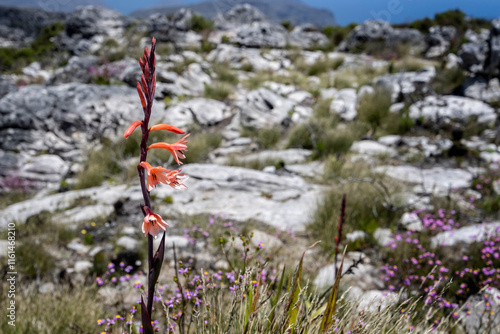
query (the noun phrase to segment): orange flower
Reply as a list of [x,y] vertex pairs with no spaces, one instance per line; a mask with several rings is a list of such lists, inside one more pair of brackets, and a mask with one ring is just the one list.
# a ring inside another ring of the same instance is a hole
[[175,159],[178,164],[182,164],[182,162],[178,159],[183,159],[185,158],[184,153],[183,151],[187,149],[187,145],[188,140],[184,138],[189,137],[189,134],[185,136],[182,139],[177,142],[173,144],[163,143],[163,142],[151,144],[148,148],[148,150],[152,148],[160,148],[169,150]]
[[124,135],[125,138],[128,138],[132,133],[138,126],[143,125],[143,122],[138,120],[137,120],[133,122],[126,131]]
[[189,178],[184,174],[179,174],[180,170],[169,170],[162,167],[152,167],[149,163],[145,162],[141,162],[140,166],[146,169],[147,173],[147,183],[148,191],[151,191],[154,187],[160,183],[166,184],[178,190],[188,188],[182,183]]
[[142,227],[142,231],[146,237],[148,233],[151,234],[155,239],[157,236],[160,232],[160,230],[166,231],[166,228],[168,225],[162,218],[161,216],[152,212],[148,207],[144,207],[144,211],[146,212],[146,216],[144,217],[144,221]]
[[159,124],[157,125],[153,126],[148,130],[151,131],[165,130],[170,131],[179,134],[183,134],[186,132],[174,126],[166,124]]

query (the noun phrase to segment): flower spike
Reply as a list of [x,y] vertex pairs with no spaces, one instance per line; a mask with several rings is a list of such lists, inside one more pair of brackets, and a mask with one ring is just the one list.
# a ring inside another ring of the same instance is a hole
[[133,122],[126,131],[124,135],[125,138],[128,138],[138,126],[143,125],[143,122],[138,120],[137,120]]
[[155,125],[150,128],[149,131],[153,131],[164,130],[173,132],[177,134],[183,134],[186,132],[174,126],[166,124],[157,124],[159,125]]

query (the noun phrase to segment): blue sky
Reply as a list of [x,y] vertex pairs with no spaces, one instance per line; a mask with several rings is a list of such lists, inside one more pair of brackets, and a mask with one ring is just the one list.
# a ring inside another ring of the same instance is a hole
[[[432,17],[435,13],[457,8],[474,17],[481,17],[489,19],[500,17],[500,0],[391,0],[302,0],[314,7],[326,8],[332,11],[340,25],[345,25],[352,22],[361,22],[371,18],[379,18],[390,21],[392,23],[400,23],[412,21],[416,19],[428,16]],[[113,8],[128,13],[136,9],[160,5],[179,5],[185,3],[194,3],[200,1],[194,0],[143,0],[139,1],[135,0],[101,0]]]

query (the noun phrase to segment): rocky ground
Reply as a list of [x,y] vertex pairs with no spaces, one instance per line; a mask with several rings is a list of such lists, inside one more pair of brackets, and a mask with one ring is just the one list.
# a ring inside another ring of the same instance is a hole
[[[224,260],[201,234],[194,243],[189,229],[204,228],[214,218],[220,225],[209,233],[254,233],[253,242],[269,245],[275,256],[295,263],[304,249],[320,238],[324,246],[308,252],[308,273],[319,289],[332,285],[332,246],[341,193],[347,192],[347,215],[344,244],[349,246],[349,260],[365,259],[345,281],[354,297],[379,298],[392,294],[379,269],[385,262],[383,247],[390,243],[396,231],[421,231],[424,225],[417,212],[445,209],[462,211],[463,228],[437,234],[432,241],[443,248],[466,243],[478,235],[493,234],[497,230],[500,187],[497,164],[500,159],[498,114],[500,105],[500,18],[477,27],[465,20],[464,27],[434,25],[425,31],[409,27],[396,28],[384,22],[369,21],[357,26],[341,41],[310,25],[286,27],[269,22],[263,13],[248,5],[240,5],[210,23],[187,9],[170,16],[152,15],[148,20],[135,20],[111,11],[86,6],[71,14],[54,14],[6,9],[11,19],[0,21],[0,46],[16,49],[48,42],[50,57],[45,51],[16,61],[3,57],[0,80],[0,178],[1,192],[0,230],[15,222],[20,242],[40,244],[45,258],[34,267],[19,258],[26,281],[34,280],[40,293],[52,292],[63,277],[76,285],[94,278],[103,263],[124,261],[136,270],[142,267],[144,239],[140,232],[141,216],[139,208],[142,196],[134,168],[138,161],[137,137],[122,139],[126,127],[141,114],[135,86],[141,72],[136,58],[154,35],[159,42],[157,50],[157,88],[152,123],[166,122],[192,133],[183,172],[190,176],[185,192],[161,186],[154,193],[153,204],[169,222],[167,263],[172,265],[172,245],[178,247],[180,258],[194,260],[203,268],[226,269]],[[477,181],[490,175],[491,192],[485,194]],[[16,25],[16,17],[35,20],[29,30]],[[151,154],[150,161],[160,163],[167,155]],[[123,285],[102,291],[115,297]],[[133,290],[126,294],[127,303],[137,298]],[[1,247],[0,257],[6,256],[6,247]]]

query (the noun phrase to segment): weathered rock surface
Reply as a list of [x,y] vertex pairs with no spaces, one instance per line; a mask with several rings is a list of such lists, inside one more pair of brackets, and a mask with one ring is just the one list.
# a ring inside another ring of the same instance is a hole
[[92,73],[91,69],[98,67],[99,60],[97,56],[90,55],[81,57],[77,56],[74,56],[70,58],[67,65],[63,67],[56,70],[46,84],[51,85],[56,85],[66,83],[76,82],[85,83],[92,83]]
[[435,167],[428,169],[421,169],[417,167],[401,165],[402,166],[380,166],[375,168],[375,170],[397,180],[412,183],[421,184],[414,190],[419,193],[428,193],[447,194],[451,189],[464,188],[470,187],[473,176],[472,173],[462,169],[447,168],[441,167]]
[[356,26],[352,32],[347,37],[338,47],[338,51],[351,51],[362,45],[363,43],[378,42],[382,41],[387,45],[393,45],[401,43],[407,43],[414,46],[422,45],[424,39],[423,35],[418,30],[412,29],[395,29],[386,21],[368,20],[360,25]]
[[86,6],[78,8],[67,18],[65,30],[57,41],[63,48],[68,50],[77,55],[83,55],[88,52],[96,52],[106,39],[112,39],[119,41],[122,39],[125,28],[127,25],[127,19],[119,13],[109,9],[92,6]]
[[420,96],[425,96],[431,93],[430,83],[434,78],[436,74],[436,69],[432,66],[424,68],[417,72],[405,72],[381,76],[374,79],[374,84],[380,88],[388,90],[391,94],[392,102],[403,101],[409,98],[413,94],[417,94]]
[[[3,138],[0,148],[4,157],[4,171],[35,182],[58,184],[68,169],[68,164],[60,161],[81,161],[90,144],[104,137],[112,139],[119,137],[129,124],[141,115],[135,89],[126,87],[89,85],[74,83],[48,87],[35,85],[27,86],[5,96],[0,101],[0,134]],[[163,117],[163,103],[157,102],[154,106],[154,123]],[[52,155],[37,157],[41,153]]]
[[[188,191],[175,191],[169,187],[160,187],[156,189],[158,197],[172,196],[174,203],[179,203],[183,214],[215,214],[224,213],[228,219],[232,219],[243,222],[251,218],[281,229],[303,230],[309,220],[309,216],[316,204],[322,188],[318,186],[308,184],[299,176],[273,174],[236,167],[196,164],[185,165],[182,171],[190,176]],[[100,204],[99,210],[92,206],[82,207],[75,211],[66,212],[73,221],[89,220],[95,218],[98,211],[103,215],[111,213],[110,209],[121,198],[132,201],[139,201],[142,197],[139,186],[130,187],[122,186],[108,187],[110,186],[99,187],[45,196],[14,204],[0,211],[0,229],[5,229],[8,223],[14,221],[23,222],[28,218],[43,211],[54,212],[62,212],[68,209],[82,198],[93,201]],[[177,210],[173,207],[168,210]]]
[[276,94],[265,88],[260,88],[243,95],[245,96],[240,96],[236,104],[240,110],[241,124],[245,126],[249,126],[259,128],[263,128],[278,125],[287,125],[290,121],[290,117],[293,112],[294,103],[290,100]]
[[290,67],[291,62],[286,56],[285,51],[274,49],[263,55],[259,49],[245,48],[238,48],[234,46],[226,44],[221,44],[207,55],[207,60],[222,63],[229,63],[230,67],[238,69],[244,66],[244,65],[251,66],[253,70],[257,71],[262,70],[271,70],[276,71],[280,69]]
[[349,88],[345,88],[333,94],[333,100],[330,106],[330,111],[339,114],[341,118],[347,121],[351,121],[355,119],[357,115],[356,107],[358,98],[355,89]]
[[250,24],[254,22],[267,22],[266,16],[259,10],[255,7],[248,4],[238,4],[223,14],[218,15],[215,19],[215,24],[217,29],[222,30],[229,30],[237,27],[241,25]]
[[473,73],[490,77],[496,77],[500,76],[500,18],[492,21],[492,27],[487,37],[485,33],[475,34],[471,32],[466,35],[469,37],[469,42],[464,44],[461,48],[458,54],[462,60],[464,68]]
[[354,142],[350,150],[364,156],[386,156],[393,157],[397,155],[397,151],[393,148],[384,145],[375,141],[365,140],[367,141],[362,141]]
[[32,8],[24,8],[0,7],[0,47],[21,47],[29,45],[35,36],[41,32],[44,27],[55,22],[64,22],[67,16],[67,14],[55,12],[50,12]]
[[487,331],[493,334],[498,332],[498,327],[500,324],[500,317],[496,316],[500,310],[500,290],[494,287],[487,287],[486,289],[468,298],[465,303],[465,307],[460,310],[459,315],[462,320],[467,334],[471,334],[480,332]]
[[471,78],[466,81],[463,87],[465,96],[474,99],[483,101],[487,103],[496,103],[500,102],[500,82],[498,78],[494,78],[488,81],[487,79],[479,77],[480,78]]
[[480,224],[467,226],[450,231],[441,232],[432,238],[432,244],[434,247],[443,246],[453,246],[457,244],[469,245],[474,242],[480,242],[484,241],[487,237],[500,233],[500,222],[491,222]]
[[427,49],[425,53],[425,57],[431,58],[443,56],[449,49],[452,42],[456,37],[457,31],[455,27],[451,26],[434,26],[429,29],[429,32],[425,39],[427,45]]
[[149,26],[150,34],[156,37],[158,41],[165,42],[171,42],[178,46],[182,47],[199,46],[202,39],[200,35],[191,30],[193,26],[192,21],[194,13],[191,10],[182,8],[173,15],[169,16],[159,13],[151,15],[149,19]]
[[452,96],[428,96],[423,100],[419,101],[410,106],[409,116],[415,120],[420,119],[431,122],[438,125],[448,124],[454,121],[463,123],[473,117],[480,123],[494,122],[497,116],[493,108],[483,102],[464,97]]
[[282,48],[286,46],[287,40],[286,30],[282,26],[278,26],[267,22],[252,22],[254,23],[239,26],[234,29],[234,34],[229,37],[230,42],[238,45],[241,47],[259,47]]
[[306,183],[301,177],[295,176],[273,174],[236,167],[194,164],[184,166],[183,171],[196,181],[185,193],[191,197],[182,202],[183,211],[188,214],[208,213],[212,214],[223,213],[230,219],[241,221],[252,219],[260,221],[280,229],[302,230],[309,221],[309,215],[315,207],[317,199],[321,192],[321,187]]
[[180,103],[167,109],[165,113],[165,121],[169,124],[176,124],[177,127],[184,128],[188,127],[194,124],[205,126],[212,126],[217,124],[231,116],[230,108],[222,102],[215,100],[203,98],[196,98],[182,103]]
[[314,26],[310,24],[295,26],[288,36],[288,43],[293,46],[299,47],[303,49],[309,49],[315,47],[323,47],[329,44],[329,39]]

